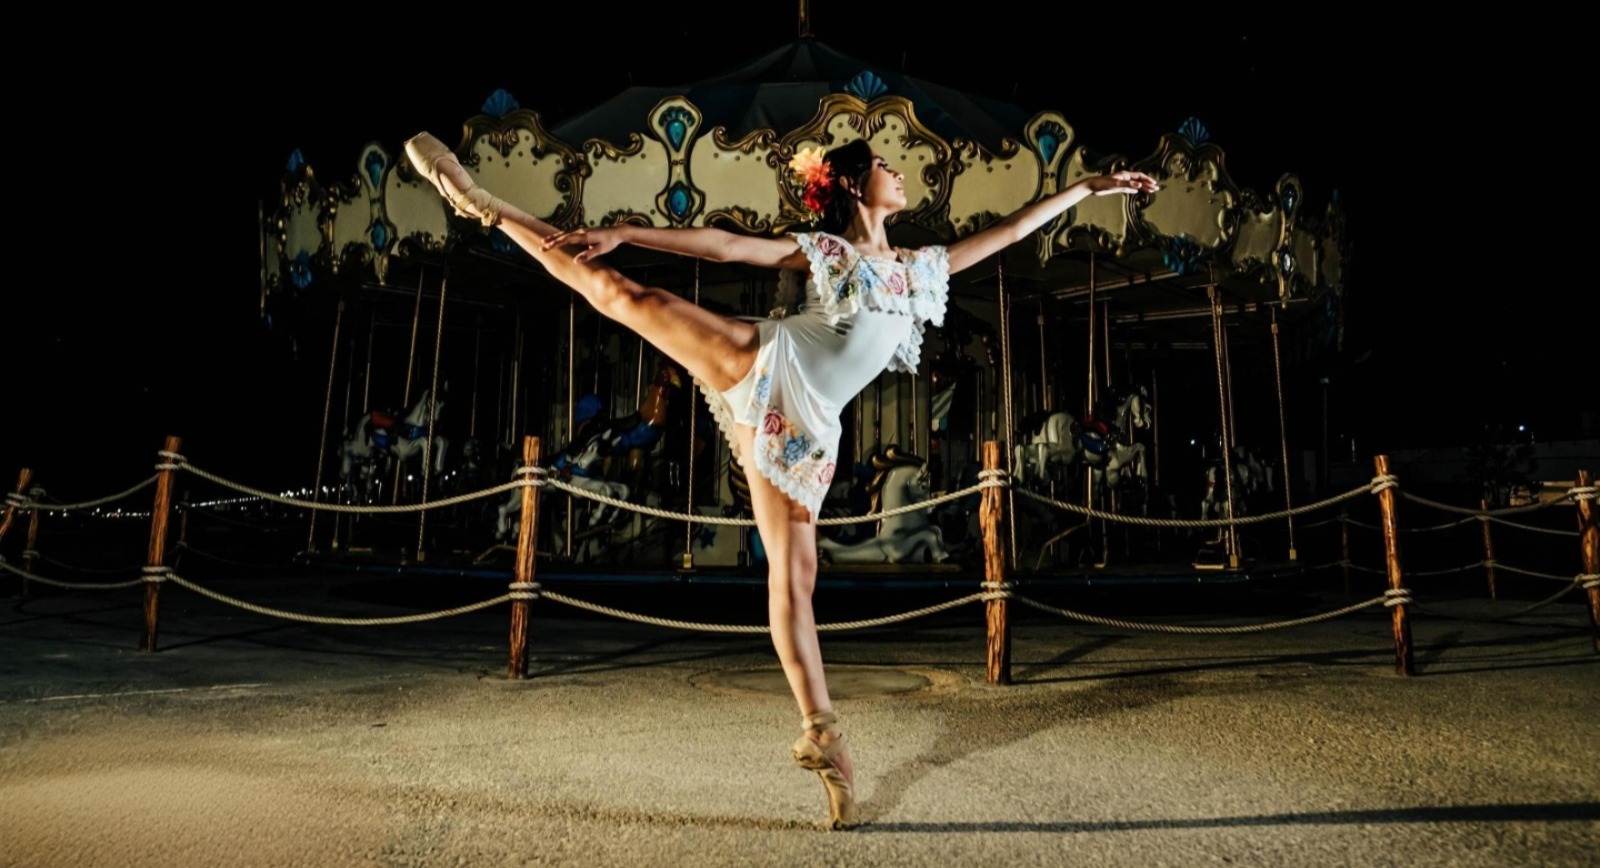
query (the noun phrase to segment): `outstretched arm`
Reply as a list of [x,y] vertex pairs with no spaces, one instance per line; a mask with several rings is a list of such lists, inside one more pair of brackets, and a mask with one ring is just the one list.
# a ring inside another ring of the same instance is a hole
[[1085,178],[1045,198],[1019,209],[999,222],[955,243],[948,248],[948,268],[950,273],[961,271],[1021,240],[1090,195],[1127,195],[1142,192],[1154,192],[1160,188],[1153,178],[1140,172],[1120,171],[1110,175]]
[[576,261],[583,262],[602,256],[624,243],[718,262],[740,262],[758,266],[777,268],[804,268],[805,262],[797,242],[791,237],[767,238],[742,235],[714,228],[663,228],[623,225],[612,227],[590,229],[583,227],[547,237],[544,242],[544,250],[560,247],[584,247],[575,257]]

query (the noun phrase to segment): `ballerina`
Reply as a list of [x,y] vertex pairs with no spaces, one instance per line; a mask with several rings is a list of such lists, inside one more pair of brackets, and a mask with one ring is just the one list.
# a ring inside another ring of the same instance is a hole
[[[767,239],[708,228],[609,227],[561,231],[476,186],[452,150],[425,132],[404,144],[410,162],[461,215],[499,229],[556,278],[583,296],[597,311],[636,332],[691,373],[748,477],[754,517],[768,556],[768,617],[774,647],[803,718],[803,731],[791,750],[795,763],[820,775],[828,797],[831,829],[857,824],[851,758],[827,689],[812,604],[817,568],[816,514],[835,471],[842,408],[885,369],[916,373],[925,325],[942,325],[950,276],[1016,243],[1088,196],[1150,193],[1159,188],[1150,176],[1132,170],[1085,178],[947,247],[895,248],[888,243],[887,220],[906,207],[904,176],[860,139],[835,148],[802,150],[790,163],[820,230]],[[788,309],[764,320],[736,319],[708,311],[663,289],[642,285],[597,260],[623,243],[720,262],[738,262],[783,270],[780,298]]]

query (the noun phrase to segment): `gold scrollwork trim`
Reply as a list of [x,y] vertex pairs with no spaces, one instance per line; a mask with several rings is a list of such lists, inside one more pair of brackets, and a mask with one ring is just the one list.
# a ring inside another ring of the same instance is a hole
[[[480,137],[507,159],[522,141],[521,133],[526,133],[531,141],[527,145],[531,158],[542,159],[554,155],[560,156],[563,168],[556,173],[553,181],[555,189],[564,196],[565,205],[548,219],[550,223],[565,228],[575,226],[581,217],[583,182],[591,173],[591,168],[578,150],[549,133],[544,127],[538,113],[529,109],[517,108],[498,118],[487,115],[476,115],[464,124],[464,145]],[[476,155],[468,155],[475,161]],[[462,147],[457,147],[458,156]]]

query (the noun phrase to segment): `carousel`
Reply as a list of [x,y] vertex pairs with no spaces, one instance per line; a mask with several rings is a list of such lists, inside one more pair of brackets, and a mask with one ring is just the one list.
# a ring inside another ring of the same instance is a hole
[[[1292,508],[1318,484],[1308,434],[1291,421],[1313,403],[1295,369],[1339,347],[1346,249],[1339,201],[1309,202],[1294,174],[1261,191],[1238,187],[1201,119],[1191,117],[1140,154],[1103,153],[1059,111],[1035,113],[863,63],[805,35],[718,77],[676,89],[638,87],[552,127],[507,91],[492,92],[451,145],[484,186],[556,226],[714,227],[761,236],[806,229],[808,215],[786,166],[797,150],[865,139],[905,175],[908,206],[889,230],[897,247],[948,244],[1082,177],[1133,168],[1161,180],[1157,194],[1087,199],[1027,241],[952,279],[945,327],[929,334],[917,374],[884,373],[845,410],[838,472],[820,516],[822,579],[941,582],[983,563],[978,494],[940,499],[979,480],[981,444],[998,440],[1010,475],[1007,568],[1046,581],[1222,579],[1295,562],[1294,519],[1250,529],[1121,525],[1044,507],[1052,500],[1102,514],[1203,520]],[[368,142],[346,166],[313,167],[291,153],[277,200],[261,208],[262,316],[295,324],[308,356],[326,360],[318,429],[302,433],[320,446],[311,489],[330,504],[390,506],[456,497],[513,478],[524,436],[540,437],[542,471],[568,488],[545,487],[536,547],[544,575],[604,578],[756,576],[764,553],[750,518],[743,474],[686,374],[651,346],[592,310],[498,233],[456,215],[405,160],[399,143]],[[307,550],[330,563],[410,563],[504,572],[515,550],[520,492],[412,514],[343,512],[312,519]],[[766,316],[776,303],[778,273],[623,247],[606,260],[629,276],[728,315]],[[846,519],[898,510],[893,516],[851,524]]]

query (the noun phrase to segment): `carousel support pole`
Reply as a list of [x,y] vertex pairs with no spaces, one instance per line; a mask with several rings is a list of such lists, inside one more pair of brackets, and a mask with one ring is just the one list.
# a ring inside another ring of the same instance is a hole
[[[29,521],[23,556],[23,570],[32,574],[38,555],[37,544],[41,518],[43,511],[36,505],[29,508]],[[34,487],[28,491],[29,500],[36,504],[45,495],[44,488]],[[24,600],[31,599],[31,586],[26,577],[21,577],[21,595]]]
[[187,486],[179,499],[177,508],[178,516],[178,530],[176,548],[179,552],[174,558],[174,566],[182,556],[182,552],[187,546],[187,534],[189,523],[189,514],[191,510],[191,500],[192,492]]
[[[1006,588],[1006,559],[1002,541],[1002,525],[1008,522],[1002,490],[998,486],[982,489],[980,515],[985,557],[985,591],[996,592]],[[1010,656],[1011,648],[1007,598],[986,600],[986,637],[987,641],[986,682],[992,685],[1007,685],[1011,683]],[[1001,442],[990,440],[982,444],[982,460],[984,469],[992,473],[1005,471],[1004,455]]]
[[1042,295],[1039,300],[1039,311],[1037,315],[1037,323],[1039,335],[1040,361],[1040,407],[1042,412],[1048,413],[1051,409],[1051,398],[1049,390],[1048,368],[1045,331],[1046,325],[1046,315],[1044,309],[1044,299]]
[[[1600,523],[1597,519],[1597,509],[1595,495],[1591,492],[1585,496],[1580,495],[1577,504],[1581,525],[1580,540],[1584,569],[1587,578],[1584,583],[1587,595],[1595,653],[1600,653],[1600,584],[1594,577],[1600,573]],[[1579,487],[1591,488],[1595,485],[1590,470],[1578,470],[1577,481]]]
[[[336,305],[336,316],[331,344],[330,360],[325,398],[324,413],[312,498],[314,504],[320,500],[322,492],[322,482],[325,458],[328,451],[328,433],[331,410],[331,402],[337,364],[339,334],[346,302],[341,298]],[[307,554],[316,555],[315,532],[318,513],[317,509],[313,506],[308,526]]]
[[503,442],[507,448],[514,444],[514,432],[518,426],[517,422],[521,384],[520,375],[525,349],[525,334],[522,316],[520,312],[516,321],[510,365],[511,370],[510,407],[509,412],[505,420],[506,432]]
[[1347,596],[1351,591],[1350,570],[1349,521],[1348,512],[1342,511],[1339,516],[1341,540],[1341,558],[1340,562],[1342,574],[1343,590]]
[[[1002,448],[1009,446],[1015,439],[1015,432],[1012,366],[1009,342],[1011,328],[1010,313],[1010,298],[1005,289],[1004,276],[1004,252],[997,256],[997,282],[999,297],[1001,355],[1002,369],[1002,397],[1004,404],[1003,420],[1005,433],[1003,437],[997,438]],[[1015,568],[1018,562],[1015,514],[1015,495],[1009,485],[1006,490],[1007,513],[1011,520],[1006,522],[1009,541],[1009,565]]]
[[[1085,419],[1092,413],[1096,403],[1096,355],[1095,351],[1096,337],[1096,271],[1097,259],[1095,253],[1091,250],[1089,264],[1088,293],[1088,343],[1086,407]],[[1085,489],[1085,508],[1094,508],[1094,496],[1093,469],[1085,466],[1083,474]],[[1093,516],[1085,516],[1088,534],[1088,545],[1093,546],[1096,536]],[[1108,547],[1102,539],[1102,554],[1097,560],[1102,567],[1105,561],[1105,551]]]
[[[431,385],[428,393],[429,398],[427,430],[423,439],[422,466],[422,489],[420,503],[427,503],[431,472],[433,443],[436,437],[439,380],[448,284],[448,277],[441,280],[439,309],[437,316],[436,339]],[[415,558],[420,562],[426,560],[425,532],[427,511],[422,509],[419,513],[418,539]]]
[[[153,653],[157,647],[158,608],[160,587],[164,577],[160,572],[165,566],[165,554],[175,472],[168,455],[161,455],[161,464],[165,466],[159,472],[152,511],[152,527],[145,573],[143,616],[144,620],[140,650]],[[183,440],[175,435],[165,438],[164,453],[179,454]]]
[[476,438],[478,410],[478,394],[480,386],[481,372],[482,338],[481,320],[474,329],[475,338],[472,393],[470,398],[468,439]]
[[[1399,599],[1405,599],[1399,547],[1397,520],[1396,499],[1392,488],[1386,488],[1378,492],[1384,539],[1386,564],[1390,594]],[[1391,601],[1392,623],[1396,655],[1396,673],[1408,676],[1414,675],[1412,639],[1405,603]],[[1379,455],[1374,458],[1377,477],[1390,476],[1389,456]]]
[[[32,468],[21,468],[13,497],[8,499],[3,515],[0,515],[0,541],[1,543],[14,522],[18,506],[17,502],[28,489],[32,479]],[[27,586],[24,579],[23,591],[25,595]]]
[[[1225,367],[1226,344],[1220,304],[1215,285],[1207,287],[1211,307],[1219,399],[1219,426],[1221,433],[1220,449],[1223,462],[1223,471],[1228,519],[1233,520],[1236,515],[1232,485],[1230,433],[1229,428],[1230,414]],[[1234,526],[1230,524],[1224,526],[1223,535],[1228,553],[1230,568],[1238,568],[1240,560],[1236,543],[1237,539]]]
[[[686,513],[691,516],[695,515],[694,499],[695,493],[695,445],[697,430],[698,406],[693,394],[694,386],[690,385],[689,416],[688,460]],[[685,547],[682,560],[682,570],[694,570],[694,563],[692,547],[695,520],[691,519],[685,522]],[[694,261],[694,276],[693,301],[698,306],[700,302],[700,284],[701,278],[700,261],[697,257]]]
[[[643,405],[643,378],[646,349],[642,336],[638,342],[636,385],[632,406],[639,407]],[[640,538],[643,532],[644,520],[643,513],[633,512],[631,535],[629,541],[630,559],[636,558]],[[642,480],[644,463],[641,457],[639,475]]]
[[[1276,317],[1277,308],[1273,307],[1272,312],[1271,330],[1274,358],[1274,367],[1280,426],[1280,440],[1282,452],[1282,466],[1281,483],[1283,487],[1286,510],[1292,510],[1292,497],[1289,479],[1289,452],[1287,446],[1285,397],[1282,382],[1280,345],[1279,344],[1279,327]],[[1297,554],[1294,533],[1294,518],[1292,514],[1286,517],[1288,536],[1288,558],[1290,562],[1297,562]]]
[[1152,388],[1151,395],[1151,406],[1153,449],[1153,459],[1152,464],[1153,486],[1157,491],[1161,491],[1160,460],[1160,427],[1159,423],[1160,415],[1159,383],[1156,370],[1152,366],[1151,373]]
[[[406,378],[401,406],[409,409],[412,383],[415,367],[416,345],[420,320],[420,313],[424,287],[424,275],[419,273],[419,281],[415,300],[408,356],[408,362]],[[396,459],[392,493],[391,504],[398,504],[399,486],[404,462]]]
[[[909,375],[911,404],[910,411],[910,449],[915,454],[925,454],[918,451],[919,441],[919,431],[922,423],[919,400],[918,374],[914,372]],[[931,457],[931,433],[928,453]]]
[[[1491,528],[1492,524],[1486,514],[1479,515],[1483,539],[1485,554],[1485,569],[1488,594],[1491,599],[1497,599],[1496,573],[1494,563],[1494,549]],[[1487,513],[1489,506],[1488,497],[1482,497],[1480,501],[1480,509]]]
[[[569,444],[575,443],[575,404],[577,399],[575,394],[576,376],[575,370],[576,354],[575,348],[576,294],[570,294],[569,299],[569,328],[567,346],[568,351],[567,410],[565,441]],[[570,561],[573,556],[573,527],[575,520],[575,497],[569,493],[566,497],[566,512],[565,557]]]
[[[539,498],[539,492],[535,486],[529,485],[521,490],[521,511],[514,574],[516,585],[513,590],[508,679],[521,680],[527,677],[527,642],[529,629],[530,603],[533,596],[536,566],[535,562]],[[522,468],[538,468],[540,459],[540,437],[526,436],[523,441]]]
[[[353,336],[349,341],[349,354],[347,364],[347,371],[343,418],[348,421],[353,418],[354,412],[351,402],[353,398],[353,384],[357,343]],[[341,526],[340,515],[336,513],[333,518],[333,528],[330,540],[330,549],[336,552],[342,547],[340,538]],[[342,485],[340,495],[335,495],[337,500],[342,493]]]

